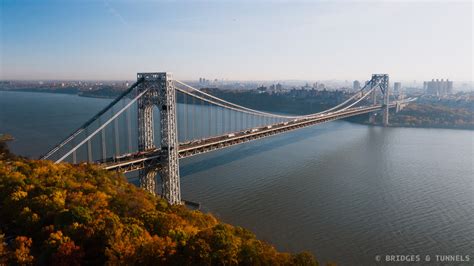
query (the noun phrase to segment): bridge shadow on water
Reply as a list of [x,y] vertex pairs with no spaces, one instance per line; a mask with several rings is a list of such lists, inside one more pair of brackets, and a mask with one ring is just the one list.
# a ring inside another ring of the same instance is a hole
[[267,152],[290,145],[311,138],[323,135],[334,131],[344,127],[345,122],[334,122],[315,126],[314,126],[290,132],[238,145],[238,146],[212,152],[210,154],[196,155],[200,157],[192,157],[180,162],[181,166],[180,173],[181,177],[184,177],[237,161],[238,161],[247,157]]

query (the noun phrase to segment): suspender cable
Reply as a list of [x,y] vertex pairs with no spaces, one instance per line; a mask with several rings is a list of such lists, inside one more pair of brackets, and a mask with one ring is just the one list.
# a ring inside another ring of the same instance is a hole
[[226,133],[231,131],[232,123],[230,113],[232,111],[228,110],[226,111],[227,115],[226,119],[227,119],[226,129],[227,129]]
[[209,136],[213,135],[211,133],[211,129],[212,113],[212,109],[210,105],[208,104],[207,103],[208,115],[208,128]]
[[188,138],[188,131],[187,133],[188,127],[188,113],[187,98],[187,94],[183,94],[184,100],[184,127],[185,139],[187,142]]
[[[114,137],[115,147],[115,155],[118,156],[120,155],[119,142],[120,144],[119,135],[119,128],[118,119],[120,118],[118,118],[114,120],[114,131],[115,139]],[[110,109],[113,110],[113,109],[114,108]]]
[[196,118],[196,98],[194,97],[192,97],[193,101],[192,106],[193,104],[192,119],[192,139],[195,139],[196,127],[195,129],[196,120],[195,122]]
[[177,128],[179,129],[178,132],[178,142],[183,142],[183,136],[184,132],[181,130],[183,127],[183,119],[182,114],[184,114],[184,104],[180,103],[180,96],[179,92],[176,92],[177,116],[177,124],[178,122]]
[[233,116],[234,124],[234,131],[237,131],[238,129],[238,113],[237,113]]
[[344,108],[340,110],[338,110],[338,112],[343,111],[353,106],[358,103],[365,98],[370,95],[370,93],[376,89],[376,87],[374,87],[366,93],[364,94],[366,95],[362,95],[362,97],[353,103]]
[[[91,140],[88,140],[87,143],[87,158],[88,162],[92,162],[93,158],[92,157],[92,153]],[[89,130],[90,129],[86,128],[86,137],[90,136],[89,135]]]
[[222,115],[221,131],[221,134],[224,134],[225,130],[225,110],[227,109],[223,108],[222,109],[221,113]]
[[128,152],[131,153],[132,151],[132,140],[131,117],[131,112],[129,107],[126,112],[126,120],[127,128],[128,146]]
[[142,78],[130,86],[130,88],[125,91],[118,97],[100,111],[94,116],[81,126],[74,132],[66,138],[58,145],[51,150],[45,155],[41,157],[42,160],[47,159],[53,154],[70,141],[82,132],[87,127],[95,121],[103,114],[109,110],[110,108],[127,95],[144,80]]
[[226,133],[231,131],[232,129],[232,123],[230,113],[231,111],[230,110],[226,110],[226,121],[227,119],[226,126]]
[[225,134],[227,131],[227,123],[226,125],[227,121],[226,114],[227,109],[225,108],[223,108],[222,111],[223,122],[222,123],[222,134]]
[[[325,113],[339,108],[343,106],[358,96],[359,92],[362,92],[367,86],[373,82],[372,80],[363,86],[358,92],[348,99],[342,103],[329,109],[316,113],[307,115],[293,116],[278,115],[270,113],[258,111],[226,101],[207,93],[197,89],[182,82],[177,80],[174,81],[190,89],[208,97],[215,100],[219,101],[225,105],[226,104],[228,105],[227,108],[232,109],[236,109],[239,111],[248,111],[257,114],[268,116],[278,117],[285,118],[300,118],[311,117],[316,115]],[[212,100],[207,99],[208,102]]]
[[119,145],[120,143],[119,134],[119,130],[118,121],[117,118],[114,122],[115,145],[115,152],[116,156],[119,156],[120,154],[120,149]]
[[203,102],[201,99],[200,101],[201,116],[200,119],[197,121],[202,121],[201,130],[200,129],[201,135],[200,133],[200,138],[203,138],[205,135],[204,130],[205,132],[204,123],[204,113]]
[[[101,132],[101,142],[102,158],[100,159],[105,159],[107,157],[106,148],[106,136],[105,129],[102,129]],[[99,117],[99,125],[101,124],[101,120]]]
[[[68,156],[75,151],[86,142],[94,136],[100,131],[104,132],[103,129],[109,124],[117,117],[127,108],[135,102],[144,94],[149,90],[145,89],[139,94],[123,108],[110,118],[89,136],[78,144],[71,150],[62,157],[56,161],[54,163],[58,163],[62,161]],[[103,138],[104,142],[105,138]]]
[[[77,163],[77,155],[75,150],[72,154],[72,163],[75,164]],[[74,147],[74,138],[71,142],[71,143]]]
[[253,127],[252,123],[252,119],[253,115],[250,115],[246,114],[246,127],[249,129]]

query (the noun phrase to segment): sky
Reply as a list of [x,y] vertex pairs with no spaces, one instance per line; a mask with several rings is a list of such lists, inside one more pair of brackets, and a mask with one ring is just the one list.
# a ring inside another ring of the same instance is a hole
[[233,80],[314,80],[335,79],[339,80],[368,79],[372,73],[386,73],[398,80],[430,80],[434,78],[469,81],[473,79],[473,5],[471,1],[293,1],[179,1],[47,0],[0,0],[0,79],[71,79],[134,80],[137,72],[172,72],[175,77],[181,79],[215,78]]

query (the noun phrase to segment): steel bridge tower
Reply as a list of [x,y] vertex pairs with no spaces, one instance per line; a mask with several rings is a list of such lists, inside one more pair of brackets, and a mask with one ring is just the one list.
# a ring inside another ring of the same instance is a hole
[[[378,86],[380,87],[383,99],[382,106],[382,111],[383,113],[382,122],[384,126],[388,126],[389,122],[389,100],[390,94],[389,79],[389,75],[387,74],[374,74],[372,75],[371,84],[371,88]],[[372,100],[374,105],[378,104],[377,103],[377,90],[372,91]],[[371,123],[375,123],[375,113],[371,113],[369,118],[369,122]]]
[[138,86],[138,94],[146,90],[146,92],[142,97],[138,99],[138,151],[146,151],[155,148],[154,137],[153,106],[158,106],[160,123],[161,139],[160,147],[161,149],[161,157],[159,165],[152,166],[139,172],[139,178],[140,186],[152,193],[156,195],[156,175],[159,174],[162,182],[162,197],[172,204],[181,204],[180,179],[179,170],[178,151],[179,145],[177,135],[176,100],[176,93],[171,74],[166,72],[162,73],[137,73],[137,79],[142,81]]

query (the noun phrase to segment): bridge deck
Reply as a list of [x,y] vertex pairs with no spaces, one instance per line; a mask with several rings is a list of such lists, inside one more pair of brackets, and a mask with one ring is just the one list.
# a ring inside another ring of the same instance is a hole
[[[382,105],[352,108],[343,111],[318,115],[314,117],[290,121],[247,130],[205,139],[186,143],[180,143],[179,148],[179,158],[184,158],[232,146],[267,137],[294,130],[301,128],[362,114],[368,113],[382,109]],[[111,158],[99,163],[104,169],[128,172],[146,168],[150,166],[159,167],[160,161],[162,154],[160,148],[147,151],[124,155],[119,157]],[[389,107],[392,108],[396,106],[396,103],[392,103]]]

